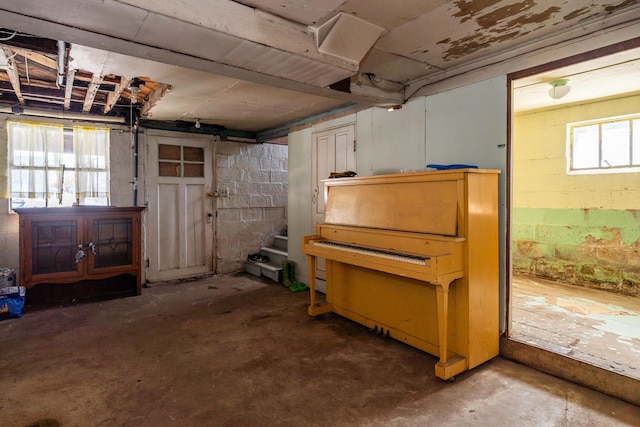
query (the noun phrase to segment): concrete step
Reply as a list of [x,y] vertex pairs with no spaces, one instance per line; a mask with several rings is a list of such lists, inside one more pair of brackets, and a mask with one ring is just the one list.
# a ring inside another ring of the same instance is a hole
[[282,262],[288,259],[288,252],[278,249],[271,247],[260,247],[260,254],[265,255],[269,257],[269,263],[273,265],[278,265],[281,267]]
[[274,245],[276,249],[279,249],[283,251],[288,251],[288,236],[277,235],[275,236],[274,237]]
[[267,277],[274,281],[278,283],[282,283],[282,267],[274,264],[270,262],[268,263],[264,263],[256,262],[258,263],[245,262],[245,269],[248,273],[258,277]]

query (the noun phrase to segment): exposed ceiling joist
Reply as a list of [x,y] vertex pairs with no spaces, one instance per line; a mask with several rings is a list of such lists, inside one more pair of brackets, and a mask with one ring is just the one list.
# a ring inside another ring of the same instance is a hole
[[7,64],[6,67],[6,71],[8,76],[14,92],[20,104],[24,106],[25,102],[21,89],[20,77],[13,56],[14,55],[11,49],[6,48],[2,48],[0,51],[0,61]]
[[101,76],[95,75],[92,80],[87,90],[82,110],[85,113],[89,112],[94,102],[95,97],[101,85],[103,80]]
[[[58,7],[43,5],[18,13],[5,9],[0,12],[0,27],[13,27],[17,25],[26,32],[34,32],[72,43],[80,43],[97,48],[108,45],[113,52],[212,73],[223,76],[341,101],[373,106],[389,106],[403,102],[403,94],[381,90],[373,86],[359,94],[329,89],[330,84],[351,77],[358,71],[352,62],[318,52],[311,30],[265,12],[260,12],[242,5],[237,17],[242,22],[255,22],[250,26],[240,25],[231,12],[228,21],[212,21],[208,15],[217,15],[216,9],[210,14],[200,12],[194,14],[190,22],[184,9],[194,10],[198,8],[182,8],[174,14],[166,9],[168,2],[129,1],[134,4],[150,8],[152,12],[132,7],[122,7],[128,1],[102,3],[96,15],[111,15],[111,22],[120,22],[122,25],[101,27],[98,34],[94,23],[82,22],[63,16],[54,22],[49,19]],[[248,31],[246,40],[215,29],[222,26],[235,28],[227,31]],[[276,41],[263,44],[249,39],[264,40],[274,37]],[[212,4],[232,4],[238,6],[236,2],[218,0]],[[132,34],[121,34],[125,27],[137,30]],[[276,37],[264,28],[270,28],[281,36]],[[160,15],[155,9],[168,15]]]
[[124,90],[129,84],[131,80],[130,78],[120,77],[120,81],[116,84],[114,90],[108,94],[107,101],[103,111],[105,114],[112,110],[112,109],[122,94]]
[[65,95],[64,106],[64,110],[69,110],[71,101],[75,78],[76,70],[69,67],[67,71],[66,78]]

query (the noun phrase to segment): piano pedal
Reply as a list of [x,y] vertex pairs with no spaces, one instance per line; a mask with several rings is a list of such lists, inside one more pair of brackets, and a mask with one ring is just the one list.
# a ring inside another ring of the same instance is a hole
[[374,327],[370,329],[371,332],[376,333],[378,332],[378,328],[377,325],[374,325]]
[[387,328],[386,334],[385,332],[385,337],[389,338],[390,336],[390,332]]

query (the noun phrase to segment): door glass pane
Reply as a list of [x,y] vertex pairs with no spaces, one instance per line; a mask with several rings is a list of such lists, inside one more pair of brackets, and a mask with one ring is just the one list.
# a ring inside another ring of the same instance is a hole
[[159,162],[159,176],[168,177],[181,177],[181,167],[180,163],[166,162]]
[[184,177],[204,177],[204,165],[202,164],[193,164],[185,163],[184,166]]
[[132,248],[132,222],[130,218],[123,218],[119,219],[100,219],[94,220],[93,227],[95,249],[94,260],[94,267],[98,268],[127,265],[131,264],[133,259]]
[[158,153],[159,159],[168,160],[180,160],[180,146],[160,144],[158,147],[159,152]]
[[43,222],[32,222],[32,255],[33,259],[32,274],[44,274],[60,272],[68,272],[77,270],[74,257],[77,250],[77,221],[41,221]]
[[204,149],[196,147],[188,147],[184,146],[183,149],[184,159],[185,161],[200,162],[204,162]]

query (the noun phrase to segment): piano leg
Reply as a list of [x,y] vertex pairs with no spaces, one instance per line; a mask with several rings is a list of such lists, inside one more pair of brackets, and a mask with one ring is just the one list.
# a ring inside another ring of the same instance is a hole
[[446,365],[447,361],[448,321],[448,299],[449,283],[445,286],[441,285],[436,285],[437,299],[437,312],[438,324],[439,346],[439,353],[440,359],[439,363],[442,365]]
[[331,305],[327,303],[320,305],[316,304],[316,279],[315,275],[316,271],[316,257],[312,255],[308,255],[309,281],[310,300],[310,304],[308,308],[308,314],[311,316],[315,316],[327,313],[332,311]]
[[453,355],[450,359],[448,356],[448,299],[450,283],[436,285],[437,307],[438,330],[439,342],[439,354],[440,360],[436,363],[435,374],[437,377],[445,380],[454,378],[452,377],[466,370],[466,359],[458,355]]

